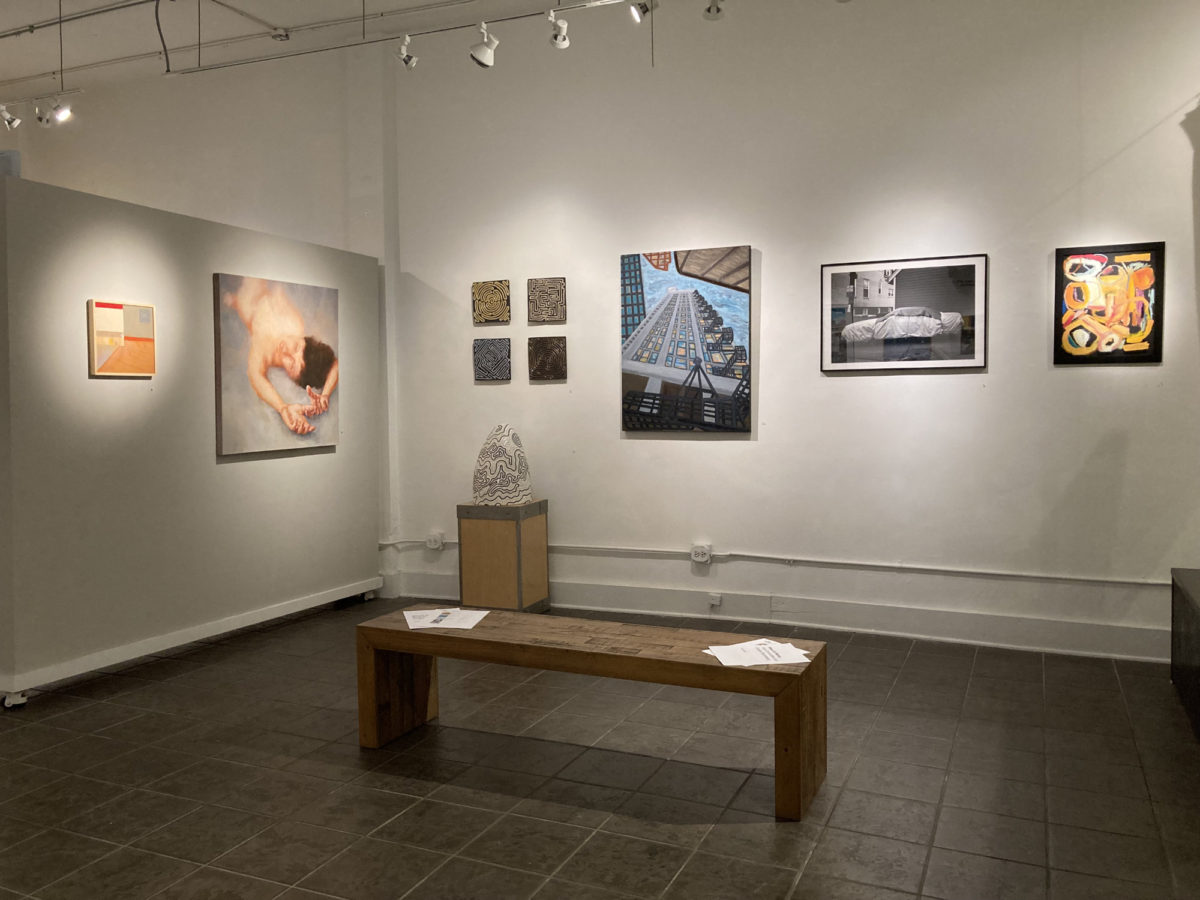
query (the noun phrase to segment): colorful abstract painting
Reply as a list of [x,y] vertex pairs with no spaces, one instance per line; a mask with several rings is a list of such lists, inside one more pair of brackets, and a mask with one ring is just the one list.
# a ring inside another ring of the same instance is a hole
[[533,323],[562,323],[566,321],[566,277],[554,277],[552,278],[528,278],[528,322]]
[[621,256],[622,311],[621,316],[622,428],[627,431],[747,432],[751,431],[751,247],[745,245],[704,249],[636,253]]
[[870,261],[822,265],[821,369],[826,372],[853,371],[981,368],[986,365],[988,261],[986,254],[963,256]]
[[297,450],[336,445],[338,438],[338,291],[333,288],[217,273],[214,277],[214,302],[216,326],[217,455]]
[[472,284],[473,320],[476,324],[505,323],[510,322],[510,286],[507,280],[476,282]]
[[156,373],[155,307],[151,305],[92,300],[87,303],[90,375],[98,377],[150,377]]
[[499,338],[495,339],[476,339],[473,343],[473,357],[474,377],[476,381],[507,381],[511,379],[511,347],[509,338]]
[[563,335],[553,337],[532,337],[528,339],[528,352],[529,380],[534,381],[559,381],[567,379],[567,352],[566,339]]
[[1162,360],[1164,242],[1142,243],[1057,249],[1056,256],[1055,323],[1053,352],[1055,365],[1160,363]]

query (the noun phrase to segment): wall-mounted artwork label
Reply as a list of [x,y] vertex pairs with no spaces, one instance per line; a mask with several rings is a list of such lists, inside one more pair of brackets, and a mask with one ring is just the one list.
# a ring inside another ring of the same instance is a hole
[[951,368],[978,368],[986,365],[988,256],[982,255],[862,262],[822,266],[821,367],[825,372]]
[[214,277],[216,333],[217,447],[219,455],[302,449],[336,445],[338,438],[338,293],[337,289],[218,273]]
[[528,322],[533,323],[562,323],[566,321],[566,277],[553,277],[551,278],[532,278],[527,281],[528,299]]
[[509,338],[497,338],[493,339],[476,339],[473,343],[473,357],[474,377],[476,381],[509,381],[511,377],[511,346]]
[[528,339],[528,352],[529,380],[534,381],[559,381],[567,379],[567,349],[565,336],[533,337]]
[[511,317],[510,302],[510,286],[507,280],[475,282],[472,285],[473,321],[477,324],[508,323]]
[[750,432],[751,428],[751,247],[741,246],[628,254],[621,257],[622,312],[621,316],[622,428],[628,431]]
[[1056,249],[1054,360],[1055,365],[1158,363],[1162,362],[1164,242]]
[[150,305],[113,302],[91,299],[87,304],[89,347],[89,371],[93,377],[148,377],[156,374],[155,307]]

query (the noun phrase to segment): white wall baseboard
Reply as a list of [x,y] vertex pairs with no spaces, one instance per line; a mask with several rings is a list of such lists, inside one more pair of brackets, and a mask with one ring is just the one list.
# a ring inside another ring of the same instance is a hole
[[[1170,659],[1170,629],[1140,622],[1107,622],[1065,617],[1051,618],[1029,614],[1024,608],[1016,612],[952,609],[948,603],[938,608],[884,603],[765,594],[722,592],[722,605],[713,611],[707,590],[679,589],[553,580],[550,587],[552,605],[564,608],[685,616],[695,616],[813,626],[837,630],[861,631],[1037,651],[1157,661]],[[458,593],[457,575],[413,571],[386,576],[383,595],[457,601]]]
[[380,589],[385,581],[378,576],[324,591],[138,641],[110,648],[75,659],[25,672],[0,673],[0,692],[22,691],[131,660],[139,657],[316,607],[364,592]]

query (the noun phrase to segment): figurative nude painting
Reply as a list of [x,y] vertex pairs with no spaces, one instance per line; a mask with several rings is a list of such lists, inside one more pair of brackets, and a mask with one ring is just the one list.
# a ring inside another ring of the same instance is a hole
[[300,449],[336,445],[338,436],[337,388],[339,380],[338,341],[338,293],[337,289],[218,273],[214,277],[217,366],[217,442],[219,455]]
[[1160,363],[1162,359],[1163,272],[1165,249],[1164,242],[1069,248],[1056,250],[1055,326],[1053,351],[1055,365]]
[[621,317],[622,428],[627,431],[744,432],[751,431],[751,247],[744,245],[715,248],[626,254],[621,257],[622,312]]
[[984,367],[986,361],[987,255],[970,256],[865,262],[822,266],[822,371],[835,371]]

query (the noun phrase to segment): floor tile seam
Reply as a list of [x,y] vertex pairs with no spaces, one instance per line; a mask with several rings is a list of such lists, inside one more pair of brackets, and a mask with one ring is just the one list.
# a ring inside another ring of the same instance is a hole
[[[101,840],[138,850],[145,849],[133,846],[135,842],[162,828],[172,825],[203,807],[203,801],[188,800],[199,805],[175,817],[139,834],[130,840],[122,842],[115,841],[69,828],[65,822],[54,827],[59,830],[95,840]],[[134,788],[121,795],[116,796],[111,800],[72,816],[65,821],[70,821],[98,810],[102,807],[119,800],[140,789]],[[165,797],[172,799],[187,799],[164,794],[156,794],[156,796]],[[160,853],[159,855],[169,855]]]
[[824,825],[818,826],[819,833],[810,846],[797,866],[795,877],[786,895],[786,900],[794,900],[800,888],[800,883],[815,852],[821,836],[824,832]]
[[[183,861],[193,863],[197,867],[145,898],[145,900],[154,900],[181,883],[185,881],[204,869],[213,867],[205,863],[198,863],[188,860]],[[277,897],[286,891],[290,889],[290,885],[257,876],[251,876],[244,873],[233,873],[278,886],[279,890],[272,896]],[[213,869],[216,871],[229,871],[227,870]]]
[[183,860],[150,851],[143,850],[139,848],[132,848],[127,845],[116,845],[110,851],[100,856],[90,860],[85,864],[64,873],[59,877],[35,889],[29,896],[35,897],[40,893],[76,875],[83,870],[115,855],[123,850],[131,850],[138,853],[146,853],[150,855],[178,862],[184,862],[198,868],[200,864],[191,861]]
[[[600,834],[600,826],[596,826],[589,835],[580,842],[580,846],[578,846],[564,857],[546,878],[535,891],[539,890],[554,878],[558,876],[559,872],[566,868],[566,864],[570,863],[583,849],[594,840],[596,835]],[[607,824],[617,812],[610,812],[601,824]],[[569,881],[570,884],[585,884],[588,882],[575,882]],[[459,851],[466,850],[466,846],[462,846]],[[625,892],[618,892],[623,894]]]
[[[927,880],[938,829],[941,823],[943,809],[947,808],[945,803],[945,799],[950,777],[949,758],[941,783],[938,798],[936,804],[933,827],[927,843],[925,855],[917,885],[916,893],[917,897],[923,897],[925,885]],[[954,735],[957,737],[957,727]]]
[[[682,848],[689,850],[687,857],[676,870],[667,883],[656,895],[657,898],[665,898],[679,877],[699,851],[699,845],[707,835],[708,831],[705,834],[695,846],[691,848]],[[671,846],[677,847],[680,845],[672,845]]]
[[1165,886],[1173,889],[1174,883],[1173,874],[1169,866],[1164,867],[1163,871],[1166,877],[1166,881],[1150,881],[1129,877],[1122,877],[1080,869],[1075,869],[1060,865],[1047,865],[1048,870],[1088,876],[1108,880],[1119,883],[1131,883],[1140,885]]
[[214,860],[204,864],[197,864],[202,868],[209,868],[235,875],[265,880],[275,884],[282,884],[286,890],[299,887],[302,882],[350,849],[351,844],[339,851],[327,860],[313,869],[306,872],[293,882],[281,882],[274,879],[252,874],[218,864],[220,859],[242,846],[252,838],[246,840],[224,852]]

